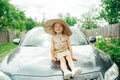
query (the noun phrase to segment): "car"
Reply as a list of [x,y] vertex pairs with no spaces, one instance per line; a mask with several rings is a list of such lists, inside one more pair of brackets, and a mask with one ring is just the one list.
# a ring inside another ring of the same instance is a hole
[[[63,80],[63,74],[60,68],[60,64],[59,61],[55,63],[52,62],[51,59],[50,51],[51,39],[52,36],[48,34],[45,32],[43,27],[36,27],[27,32],[23,39],[15,39],[12,41],[16,44],[18,44],[18,47],[4,57],[0,63],[0,80]],[[76,27],[72,27],[70,28],[73,34],[70,37],[70,41],[71,43],[74,56],[76,56],[78,60],[76,61],[74,61],[76,67],[81,67],[82,71],[82,72],[79,76],[75,78],[71,78],[70,80],[118,80],[118,78],[119,72],[118,67],[111,59],[109,55],[98,49],[94,46],[94,44],[96,40],[95,38],[88,39],[80,30],[80,29]]]

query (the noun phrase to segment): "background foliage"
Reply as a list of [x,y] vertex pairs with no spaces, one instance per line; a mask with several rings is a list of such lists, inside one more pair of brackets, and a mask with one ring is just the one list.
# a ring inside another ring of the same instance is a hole
[[58,17],[63,20],[67,22],[66,23],[70,26],[74,26],[77,22],[77,18],[71,15],[69,14],[71,13],[64,14],[60,13],[59,15],[58,13]]
[[98,48],[102,50],[108,54],[109,54],[113,61],[117,63],[119,63],[119,67],[120,65],[120,40],[119,36],[114,35],[110,35],[106,38],[102,37],[97,39],[96,46]]
[[120,22],[120,0],[101,0],[101,4],[103,9],[102,10],[100,13],[101,18],[104,18],[109,24],[113,24],[118,23]]
[[79,22],[81,24],[81,28],[84,29],[92,29],[100,27],[100,26],[97,21],[99,21],[98,15],[99,17],[98,13],[98,9],[93,8],[92,7],[89,11],[83,14]]
[[31,18],[27,18],[24,13],[24,12],[15,7],[9,3],[9,0],[0,0],[0,31],[1,29],[4,30],[15,30],[24,31],[29,30],[34,27],[38,25],[39,25],[39,23]]

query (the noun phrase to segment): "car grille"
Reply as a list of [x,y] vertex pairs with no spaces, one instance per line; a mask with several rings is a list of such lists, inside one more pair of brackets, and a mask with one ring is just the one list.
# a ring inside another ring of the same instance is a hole
[[[81,74],[80,76],[73,80],[103,80],[103,78],[101,72],[97,71],[96,72],[92,72],[86,73]],[[74,79],[69,79],[72,80]]]

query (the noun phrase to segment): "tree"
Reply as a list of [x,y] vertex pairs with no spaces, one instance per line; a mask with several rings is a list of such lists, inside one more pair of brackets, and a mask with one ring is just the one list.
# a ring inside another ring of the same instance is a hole
[[8,25],[7,24],[8,20],[6,15],[9,13],[9,9],[12,7],[8,7],[11,5],[8,3],[8,0],[1,0],[0,3],[0,29],[5,28],[5,25],[7,28]]
[[97,21],[98,20],[97,16],[98,18],[98,13],[97,15],[95,11],[97,10],[95,9],[91,9],[91,10],[82,15],[82,17],[79,21],[79,22],[81,26],[81,28],[86,29],[91,29],[99,27],[99,25]]
[[114,24],[120,22],[120,0],[101,0],[101,4],[103,9],[102,9],[100,13],[100,17],[105,19],[109,24]]
[[77,22],[77,18],[73,16],[72,16],[68,13],[64,15],[62,13],[58,14],[58,16],[59,18],[64,20],[65,22],[66,20],[66,24],[67,22],[69,26],[74,26]]
[[26,21],[26,29],[27,31],[31,29],[36,26],[36,24],[32,18],[28,18]]
[[31,18],[27,18],[22,10],[20,10],[12,5],[12,4],[9,3],[9,0],[0,0],[0,29],[9,30],[15,30],[24,31],[29,30],[34,27],[41,24],[39,24],[39,23]]

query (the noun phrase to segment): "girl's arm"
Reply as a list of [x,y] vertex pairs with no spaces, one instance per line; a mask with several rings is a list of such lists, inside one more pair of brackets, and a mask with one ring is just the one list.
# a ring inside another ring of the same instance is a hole
[[52,61],[56,62],[55,54],[54,49],[54,43],[53,38],[52,36],[51,43],[51,53]]
[[72,49],[69,38],[68,36],[67,39],[68,48],[71,54],[73,60],[76,61],[77,60],[73,55]]

